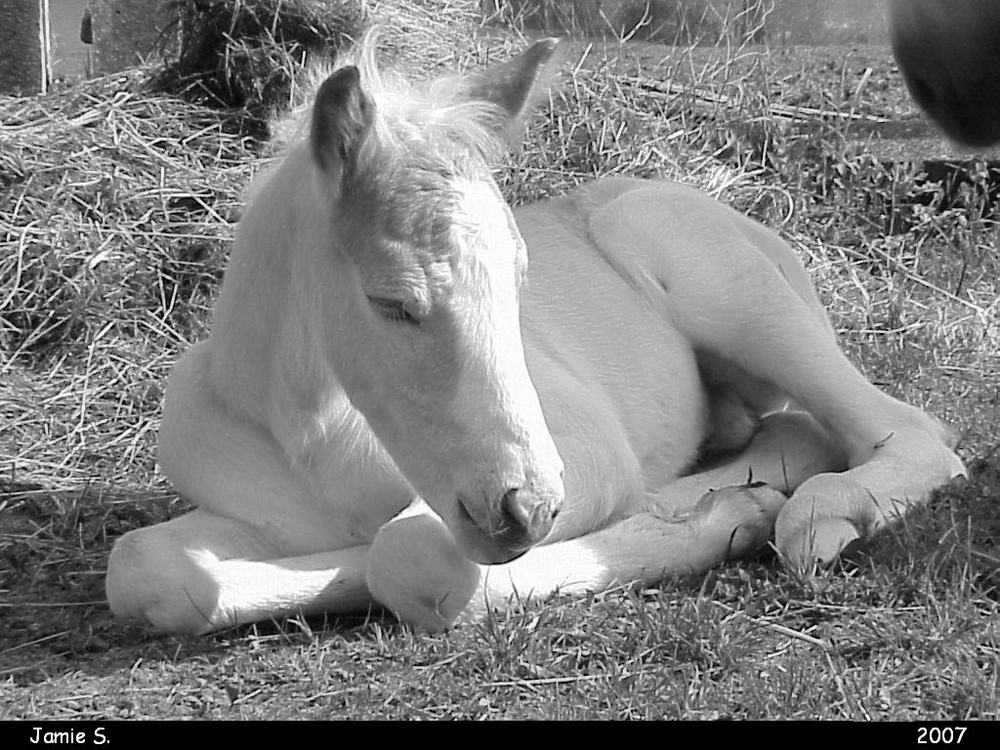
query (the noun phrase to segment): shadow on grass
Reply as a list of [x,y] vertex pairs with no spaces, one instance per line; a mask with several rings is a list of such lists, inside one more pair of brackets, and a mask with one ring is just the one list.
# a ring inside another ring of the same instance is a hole
[[315,633],[356,631],[375,620],[391,632],[396,622],[382,611],[334,617],[320,616],[261,623],[223,631],[206,637],[177,637],[158,635],[147,628],[115,620],[105,600],[104,581],[107,559],[115,539],[130,530],[166,521],[191,509],[189,504],[174,494],[162,493],[136,500],[120,493],[92,486],[78,492],[48,492],[38,486],[0,480],[0,681],[12,680],[20,686],[43,682],[68,671],[80,671],[99,676],[128,669],[139,660],[175,663],[188,658],[219,659],[232,643],[252,639],[306,641]]
[[[0,588],[3,592],[0,615],[0,677],[24,686],[49,679],[55,674],[76,670],[101,675],[131,667],[139,660],[176,662],[180,659],[217,659],[233,644],[260,639],[300,643],[322,633],[355,634],[375,620],[385,635],[400,627],[385,612],[377,611],[350,616],[298,618],[237,628],[202,638],[161,637],[144,628],[114,620],[104,599],[104,570],[113,541],[128,530],[164,521],[190,509],[178,496],[164,493],[137,501],[92,486],[77,493],[49,493],[38,487],[0,482]],[[892,529],[879,534],[840,563],[839,571],[880,579],[872,588],[891,593],[894,607],[927,593],[914,590],[930,581],[941,587],[974,587],[979,596],[1000,599],[1000,461],[996,452],[970,466],[970,480],[958,482],[940,492],[927,506],[914,510]],[[823,598],[823,587],[836,587],[837,573],[810,578],[773,570],[778,564],[772,552],[755,557],[754,566],[778,575],[789,597]],[[674,581],[693,593],[713,589],[718,582],[715,571],[695,581]]]

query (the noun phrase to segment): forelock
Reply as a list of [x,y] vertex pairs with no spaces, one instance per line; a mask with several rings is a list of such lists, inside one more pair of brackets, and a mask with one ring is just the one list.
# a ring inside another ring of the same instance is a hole
[[370,147],[374,150],[418,152],[430,159],[462,168],[472,162],[493,163],[502,156],[507,147],[503,134],[503,114],[500,108],[488,102],[471,99],[462,95],[462,78],[458,76],[437,78],[430,81],[411,81],[399,71],[381,68],[377,61],[377,36],[370,33],[354,48],[339,55],[335,64],[315,64],[306,73],[300,96],[301,102],[287,117],[274,123],[275,143],[279,148],[290,146],[306,137],[315,93],[324,80],[339,68],[353,65],[359,69],[361,85],[366,95],[374,102],[375,120]]

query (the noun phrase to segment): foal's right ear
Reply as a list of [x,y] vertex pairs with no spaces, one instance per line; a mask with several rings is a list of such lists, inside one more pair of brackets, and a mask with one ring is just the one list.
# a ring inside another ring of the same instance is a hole
[[547,93],[549,84],[560,64],[556,54],[559,39],[547,38],[535,42],[523,52],[507,62],[482,72],[467,77],[463,83],[464,95],[469,98],[490,102],[498,107],[505,117],[504,129],[508,137],[517,136],[524,121],[539,99]]
[[324,81],[317,92],[312,114],[311,131],[311,148],[313,157],[321,169],[330,176],[339,179],[355,167],[358,152],[372,126],[374,119],[374,104],[361,88],[359,71],[354,65],[338,69]]

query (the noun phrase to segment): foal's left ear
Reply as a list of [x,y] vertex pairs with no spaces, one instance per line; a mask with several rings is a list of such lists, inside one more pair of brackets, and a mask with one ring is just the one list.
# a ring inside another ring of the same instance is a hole
[[498,106],[506,116],[505,129],[509,135],[516,133],[539,98],[547,93],[548,84],[557,67],[555,54],[559,41],[553,37],[534,42],[528,49],[509,61],[484,72],[471,75],[462,84],[463,93],[470,98],[484,100]]
[[355,167],[359,150],[372,126],[374,119],[374,105],[362,88],[358,68],[351,66],[338,69],[324,81],[317,92],[313,109],[310,138],[313,157],[322,170],[330,176],[338,179]]

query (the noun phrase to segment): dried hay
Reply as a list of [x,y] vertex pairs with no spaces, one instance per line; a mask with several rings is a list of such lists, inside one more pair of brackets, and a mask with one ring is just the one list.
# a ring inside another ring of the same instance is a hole
[[466,0],[421,0],[414,2],[363,2],[359,0],[173,0],[169,5],[176,11],[181,32],[178,52],[153,79],[155,87],[196,102],[246,110],[261,126],[295,101],[299,71],[318,58],[331,58],[373,26],[381,28],[384,51],[398,62],[425,69],[450,61],[455,51],[468,46],[481,20],[477,2]]
[[95,80],[70,90],[45,97],[0,99],[0,179],[4,198],[0,203],[0,420],[0,453],[7,476],[42,474],[47,484],[74,477],[120,478],[125,471],[151,472],[153,423],[159,408],[160,385],[175,352],[203,334],[206,316],[240,207],[240,193],[256,167],[251,141],[238,135],[240,124],[213,111],[143,91],[143,71]]
[[177,14],[180,31],[179,50],[175,59],[168,62],[154,79],[154,86],[192,101],[227,107],[244,108],[264,122],[273,109],[288,101],[295,81],[295,73],[311,54],[334,54],[360,34],[368,20],[363,4],[349,0],[174,0],[167,5]]

